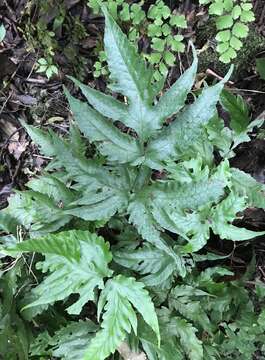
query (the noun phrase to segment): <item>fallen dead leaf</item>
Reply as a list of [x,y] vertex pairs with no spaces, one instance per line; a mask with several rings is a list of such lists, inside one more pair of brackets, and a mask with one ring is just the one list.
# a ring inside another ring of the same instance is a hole
[[22,135],[19,140],[15,141],[13,139],[9,141],[8,148],[9,153],[13,155],[17,161],[25,151],[29,143],[30,142],[26,141],[25,135]]

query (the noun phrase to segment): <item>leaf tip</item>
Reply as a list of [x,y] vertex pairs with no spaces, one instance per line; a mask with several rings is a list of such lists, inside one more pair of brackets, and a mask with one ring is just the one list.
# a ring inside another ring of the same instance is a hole
[[234,70],[234,65],[232,64],[229,69],[227,73],[222,81],[222,83],[226,83],[230,78]]
[[27,128],[28,124],[26,123],[24,119],[20,118],[18,119],[22,127]]

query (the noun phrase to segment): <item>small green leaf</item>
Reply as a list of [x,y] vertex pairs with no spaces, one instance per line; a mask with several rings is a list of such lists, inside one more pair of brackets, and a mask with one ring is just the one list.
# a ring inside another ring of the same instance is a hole
[[239,38],[243,38],[247,37],[248,31],[249,31],[248,26],[242,23],[238,22],[236,23],[235,23],[232,29],[232,34]]
[[241,7],[244,11],[248,11],[252,9],[253,7],[253,6],[250,2],[246,2],[241,4]]
[[170,18],[169,17],[171,12],[169,7],[165,5],[160,9],[162,10],[161,13],[164,19]]
[[132,23],[135,25],[139,25],[145,18],[145,13],[141,7],[141,5],[136,3],[133,3],[131,6],[131,15]]
[[42,73],[46,72],[47,68],[47,66],[45,65],[41,65],[40,67],[39,65],[36,71],[38,73]]
[[162,34],[161,26],[153,24],[149,24],[147,30],[147,34],[152,38],[156,37],[160,37]]
[[187,22],[184,15],[171,15],[170,20],[169,22],[171,26],[175,26],[179,28],[187,28]]
[[165,62],[160,62],[159,66],[159,70],[161,74],[165,77],[167,76],[168,71],[167,66],[163,63]]
[[168,24],[164,24],[162,27],[162,32],[164,36],[168,36],[171,32],[171,29],[169,25]]
[[99,71],[94,71],[93,74],[95,78],[99,78],[101,76],[101,72]]
[[218,16],[223,15],[224,9],[224,4],[221,2],[214,2],[210,5],[209,10],[209,14],[217,15]]
[[154,20],[154,24],[158,26],[162,26],[163,25],[163,21],[162,18],[158,17],[158,18]]
[[162,52],[163,52],[165,47],[165,43],[163,39],[158,38],[154,37],[156,38],[152,38],[152,48],[157,51]]
[[38,60],[38,64],[42,65],[46,65],[47,67],[48,63],[47,60],[45,58],[41,58],[39,59]]
[[164,77],[160,72],[158,69],[156,71],[155,69],[154,75],[153,75],[155,80],[158,82],[162,81],[164,78]]
[[169,66],[173,66],[175,62],[175,57],[170,51],[166,51],[164,54],[164,59],[167,65]]
[[225,42],[229,41],[229,40],[231,36],[231,31],[229,30],[226,30],[218,32],[216,36],[216,40],[221,42]]
[[227,42],[223,42],[225,43],[221,43],[217,45],[216,50],[221,54],[225,52],[229,47],[229,43]]
[[174,39],[171,44],[171,46],[172,50],[178,52],[183,53],[185,49],[185,45],[180,41],[178,41]]
[[222,30],[224,29],[231,28],[233,25],[233,17],[230,15],[224,15],[217,18],[216,25],[218,30]]
[[171,49],[174,51],[179,52],[183,52],[185,48],[185,45],[182,43],[183,37],[182,35],[175,35],[174,37],[170,36],[167,38],[167,42],[170,47],[171,45]]
[[126,21],[125,22],[130,20],[130,13],[129,4],[125,3],[123,3],[122,8],[123,9],[119,12],[119,16],[122,21]]
[[234,49],[238,51],[239,50],[240,50],[243,45],[242,41],[237,38],[238,37],[232,36],[230,40],[230,46],[234,48]]
[[232,8],[233,10],[234,4],[234,0],[220,0],[223,1],[225,10],[228,12],[231,12]]
[[162,54],[159,52],[152,52],[148,57],[149,62],[152,64],[156,64],[160,62],[161,60]]
[[235,5],[232,11],[233,20],[234,19],[238,19],[242,12],[240,5]]
[[255,21],[255,17],[253,11],[244,11],[246,10],[242,11],[241,15],[240,16],[240,20],[245,23],[251,22]]
[[230,63],[232,59],[236,58],[237,55],[234,49],[230,47],[227,51],[226,51],[220,56],[220,60],[225,63]]

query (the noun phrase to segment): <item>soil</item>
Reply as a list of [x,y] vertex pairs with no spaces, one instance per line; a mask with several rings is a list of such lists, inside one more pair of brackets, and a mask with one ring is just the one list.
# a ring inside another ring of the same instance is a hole
[[[63,95],[62,85],[72,86],[65,76],[74,74],[74,67],[61,52],[56,55],[56,60],[59,65],[59,74],[49,80],[43,75],[35,72],[35,64],[38,57],[38,49],[30,52],[24,37],[25,22],[29,19],[34,25],[38,21],[37,6],[27,15],[27,5],[31,1],[23,0],[1,0],[0,7],[0,23],[4,24],[7,31],[5,39],[0,46],[0,62],[1,66],[0,83],[0,208],[6,207],[9,195],[16,189],[24,189],[28,179],[41,171],[48,159],[40,155],[36,147],[32,144],[19,123],[19,119],[24,119],[28,122],[45,128],[50,127],[62,133],[68,132],[69,116],[68,106]],[[92,68],[95,59],[93,51],[96,47],[97,39],[102,38],[104,22],[102,18],[91,14],[85,5],[86,1],[76,0],[65,0],[65,4],[70,14],[79,17],[87,32],[87,36],[76,45],[78,53],[87,58],[87,63],[83,68],[82,75],[83,81],[101,90],[105,90],[105,82],[103,78],[93,79]],[[265,81],[260,79],[255,69],[255,58],[265,56],[265,46],[251,50],[247,60],[235,74],[233,80],[233,85],[229,85],[237,94],[241,94],[248,103],[254,119],[265,111]],[[236,245],[230,242],[224,245],[217,239],[213,238],[207,245],[219,254],[231,254],[226,262],[235,270],[236,274],[242,274],[252,259],[252,255],[256,254],[256,269],[258,278],[265,281],[265,238],[259,238],[253,242]],[[265,184],[265,139],[257,138],[254,133],[252,142],[243,144],[236,149],[236,156],[232,160],[232,165],[249,173],[259,181]],[[189,21],[189,26],[185,34],[186,39],[192,39],[199,48],[204,46],[203,28],[208,20],[203,9],[198,10],[198,2],[194,0],[184,0],[178,2],[181,11],[185,13]],[[259,230],[265,230],[265,211],[258,209],[248,209],[240,223],[250,229]],[[265,5],[264,0],[252,0],[257,18],[253,28],[255,38],[259,36],[265,45]],[[223,75],[222,71],[212,59],[208,61],[205,55],[200,70],[200,76],[210,82]],[[168,84],[172,83],[179,75],[181,66],[177,66],[169,71]],[[64,28],[57,30],[56,35],[61,46],[66,45],[66,34]],[[179,59],[184,67],[189,61],[189,56],[185,54]],[[55,14],[47,15],[46,21],[49,25]],[[166,1],[171,7],[177,2]],[[146,6],[150,5],[154,1],[147,1]]]

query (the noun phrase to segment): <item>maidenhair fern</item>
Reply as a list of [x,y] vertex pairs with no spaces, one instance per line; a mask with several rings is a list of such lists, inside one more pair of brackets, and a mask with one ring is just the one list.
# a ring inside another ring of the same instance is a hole
[[[181,33],[181,29],[187,29],[187,22],[185,16],[175,11],[171,11],[170,7],[162,0],[158,0],[146,10],[146,4],[142,1],[129,3],[123,0],[103,0],[101,1],[89,0],[88,5],[95,14],[99,14],[102,5],[106,6],[113,18],[126,27],[129,25],[128,36],[129,40],[137,47],[138,42],[144,33],[149,38],[151,50],[152,49],[151,53],[142,52],[148,61],[154,65],[156,70],[153,73],[153,80],[160,80],[168,73],[168,66],[174,66],[177,53],[181,53],[185,51],[184,37]],[[101,50],[98,54],[98,60],[94,65],[94,77],[108,74],[106,63],[107,58],[105,52]]]
[[252,2],[248,0],[199,0],[200,4],[209,4],[209,14],[216,17],[216,27],[218,31],[216,37],[218,44],[216,49],[220,55],[220,60],[225,63],[229,63],[237,56],[237,52],[242,48],[243,44],[242,39],[247,37],[249,30],[248,24],[254,21],[255,19]]
[[[112,81],[110,88],[120,95],[118,99],[91,88],[71,78],[88,102],[78,100],[65,90],[75,122],[71,127],[69,139],[62,138],[52,131],[47,132],[23,123],[33,141],[39,145],[42,153],[53,158],[43,175],[28,182],[29,190],[16,193],[9,201],[9,207],[1,213],[1,228],[12,233],[11,238],[1,237],[2,253],[19,257],[22,252],[40,252],[44,257],[38,260],[36,268],[44,274],[40,283],[32,288],[23,301],[21,313],[29,318],[61,303],[71,317],[68,323],[59,324],[55,331],[41,333],[30,347],[31,356],[50,356],[70,360],[104,360],[118,348],[123,341],[134,344],[136,350],[143,349],[150,359],[172,360],[188,358],[194,360],[229,358],[234,355],[244,360],[244,351],[238,337],[238,330],[242,333],[255,323],[255,342],[260,345],[264,340],[264,314],[255,315],[247,292],[240,282],[224,283],[224,275],[233,275],[226,268],[212,267],[198,274],[195,263],[208,259],[217,260],[218,256],[197,254],[208,241],[211,232],[225,240],[242,241],[264,234],[235,226],[234,221],[248,207],[265,207],[264,187],[242,171],[230,167],[228,159],[232,157],[235,144],[249,140],[247,133],[262,122],[249,123],[247,110],[237,98],[230,97],[222,89],[227,78],[213,86],[205,87],[192,103],[187,103],[187,95],[191,92],[197,71],[197,56],[193,48],[193,64],[172,86],[160,96],[162,83],[152,83],[154,70],[144,62],[110,15],[104,8],[106,23],[104,42]],[[230,113],[232,119],[230,129],[219,119],[216,105],[219,100]],[[96,148],[90,158],[86,158],[86,144],[76,127]],[[92,316],[93,323],[88,319],[87,304],[96,304],[98,317]],[[104,226],[109,235],[113,229],[114,236],[105,239],[97,234],[97,229]],[[253,349],[253,341],[245,336],[248,355]],[[217,162],[215,156],[216,152],[222,160]],[[75,321],[79,315],[83,321]],[[20,232],[16,234],[15,223]]]

